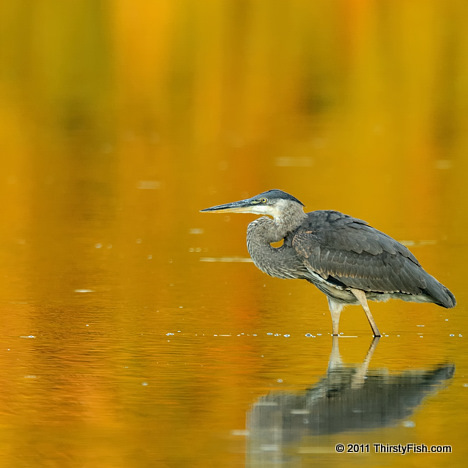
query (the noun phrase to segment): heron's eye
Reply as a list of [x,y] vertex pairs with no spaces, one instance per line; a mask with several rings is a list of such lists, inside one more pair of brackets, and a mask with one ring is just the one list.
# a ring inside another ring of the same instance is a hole
[[265,204],[266,202],[267,204],[267,198],[261,198],[260,202]]

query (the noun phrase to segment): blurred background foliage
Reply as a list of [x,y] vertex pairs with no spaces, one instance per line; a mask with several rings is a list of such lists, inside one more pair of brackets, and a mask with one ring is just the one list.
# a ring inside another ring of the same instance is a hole
[[[5,2],[0,8],[1,21],[0,90],[2,101],[0,120],[3,178],[62,168],[59,179],[64,180],[76,170],[90,176],[104,166],[108,181],[118,193],[135,180],[157,179],[166,204],[195,190],[214,194],[228,183],[234,195],[279,185],[321,205],[332,191],[363,205],[371,198],[385,200],[392,191],[391,204],[400,209],[413,200],[420,203],[420,211],[427,214],[425,203],[437,203],[430,194],[448,185],[446,169],[455,165],[460,176],[466,168],[468,85],[468,44],[465,20],[468,8],[464,0],[430,1],[316,0],[260,0],[102,1],[88,0],[55,2],[54,0]],[[449,194],[442,194],[440,203],[453,202]]]

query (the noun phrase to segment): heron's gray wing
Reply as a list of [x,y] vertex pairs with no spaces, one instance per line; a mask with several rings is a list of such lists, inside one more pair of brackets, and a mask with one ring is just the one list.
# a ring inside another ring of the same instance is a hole
[[363,221],[334,211],[316,211],[308,214],[308,218],[295,232],[292,239],[292,246],[303,260],[309,271],[319,275],[324,279],[339,286],[377,292],[398,292],[418,294],[426,287],[425,273],[414,256],[408,249],[387,235],[373,228]]

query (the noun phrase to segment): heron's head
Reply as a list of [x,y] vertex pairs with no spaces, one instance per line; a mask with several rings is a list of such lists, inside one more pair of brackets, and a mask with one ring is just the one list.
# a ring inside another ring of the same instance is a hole
[[220,212],[243,213],[247,213],[267,215],[277,219],[281,218],[287,213],[291,211],[302,210],[303,204],[297,199],[291,195],[281,190],[274,189],[262,193],[250,198],[230,203],[215,206],[201,210],[203,212]]

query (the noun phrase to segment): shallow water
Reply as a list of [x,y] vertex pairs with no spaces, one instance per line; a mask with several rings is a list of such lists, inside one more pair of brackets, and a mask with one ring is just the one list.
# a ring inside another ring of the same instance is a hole
[[[468,66],[466,7],[460,2],[363,3],[294,1],[289,6],[260,2],[167,2],[145,5],[80,2],[68,6],[10,3],[0,7],[4,36],[14,52],[1,54],[0,97],[0,189],[3,225],[0,236],[0,466],[140,467],[335,466],[425,466],[440,462],[463,467],[468,453],[466,443],[468,381],[466,288],[463,279],[467,256],[467,142]],[[344,309],[340,325],[343,335],[333,342],[326,298],[307,282],[278,280],[262,274],[249,260],[245,245],[245,229],[252,215],[204,215],[199,209],[247,197],[271,188],[283,188],[304,202],[307,210],[336,209],[363,219],[408,245],[427,270],[454,291],[459,305],[450,311],[433,305],[396,302],[370,304],[383,338],[373,344],[365,314],[357,306]],[[451,446],[452,454],[376,453],[377,448],[403,444]],[[335,453],[338,443],[355,448],[365,453]]]

